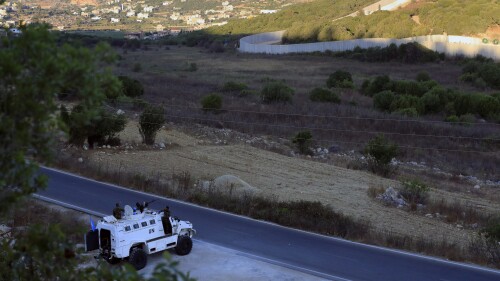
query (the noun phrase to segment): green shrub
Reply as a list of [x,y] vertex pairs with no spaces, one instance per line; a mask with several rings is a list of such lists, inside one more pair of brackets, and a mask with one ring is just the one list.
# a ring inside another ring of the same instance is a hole
[[410,95],[397,95],[391,104],[390,108],[391,112],[392,112],[409,108],[415,108],[419,114],[424,112],[424,107],[423,103],[418,97]]
[[391,166],[391,160],[397,156],[398,152],[398,145],[394,144],[389,141],[382,135],[377,135],[376,137],[369,141],[365,148],[365,152],[368,156],[368,163],[371,170],[375,173],[380,174],[384,176],[388,176],[394,170]]
[[395,94],[391,91],[387,90],[378,93],[374,95],[373,99],[374,107],[379,110],[389,112],[392,104],[395,98]]
[[489,86],[496,89],[500,89],[500,64],[492,63],[487,63],[482,66],[479,70],[479,77],[483,79]]
[[309,96],[311,101],[318,102],[323,102],[340,103],[341,101],[337,93],[333,92],[330,90],[322,88],[316,88],[311,91]]
[[262,101],[266,103],[279,102],[285,103],[292,102],[292,98],[294,94],[294,90],[281,81],[270,81],[264,86],[261,92],[260,96]]
[[259,93],[257,91],[250,89],[244,89],[239,92],[238,96],[242,97],[253,96],[257,96]]
[[202,107],[205,112],[209,112],[218,113],[220,110],[222,106],[222,98],[220,95],[216,94],[211,94],[206,96],[201,99],[201,103]]
[[412,107],[409,108],[407,108],[399,109],[395,112],[403,116],[410,117],[418,117],[419,115],[419,114],[416,108]]
[[353,83],[352,76],[350,73],[346,71],[339,70],[334,72],[334,73],[330,75],[326,82],[327,87],[330,88],[352,88],[354,87]]
[[292,143],[296,144],[297,148],[299,149],[300,153],[306,154],[310,154],[311,152],[310,146],[312,141],[312,136],[311,132],[307,131],[303,131],[298,133],[297,134],[294,138],[293,137]]
[[460,123],[462,123],[462,125],[472,125],[476,120],[475,116],[472,114],[463,114],[465,115],[461,115],[459,118]]
[[127,76],[120,76],[118,77],[122,84],[122,93],[126,96],[133,98],[135,98],[143,95],[144,94],[144,90],[143,86],[140,81],[134,79]]
[[400,193],[404,199],[405,198],[408,203],[413,204],[424,204],[427,202],[428,196],[429,187],[423,183],[416,180],[409,180],[407,181],[402,182],[402,186],[400,192]]
[[470,61],[463,66],[462,73],[463,73],[460,77],[460,81],[471,82],[480,87],[484,87],[488,86],[496,89],[500,89],[500,64],[489,61]]
[[486,238],[492,241],[499,242],[500,242],[500,222],[497,218],[496,220],[492,220],[487,226],[480,231],[480,232],[484,234]]
[[460,120],[458,116],[454,115],[451,115],[445,118],[446,123],[447,122],[454,123],[458,123]]
[[463,115],[469,113],[473,113],[476,111],[473,107],[473,98],[471,94],[466,94],[460,93],[462,94],[457,94],[455,100],[454,99],[455,112],[459,115]]
[[143,112],[140,117],[139,124],[139,131],[142,137],[144,143],[150,145],[154,144],[155,138],[157,133],[162,127],[166,120],[164,114],[164,109],[160,106],[148,106]]
[[382,76],[377,76],[371,83],[370,81],[369,86],[367,82],[366,90],[364,94],[371,97],[375,94],[385,90],[391,90],[392,87],[392,83],[388,75],[384,75]]
[[229,81],[230,82],[227,82],[223,85],[222,90],[224,92],[235,92],[244,90],[248,88],[248,87],[245,83]]
[[414,81],[401,80],[399,81],[393,81],[392,84],[392,89],[396,94],[401,95],[410,95],[414,96],[419,97],[423,96],[429,89],[429,85],[422,83]]
[[478,77],[477,74],[473,73],[465,73],[460,76],[459,75],[459,80],[463,82],[467,82],[471,83],[475,81]]
[[419,72],[416,76],[416,81],[421,82],[427,81],[431,80],[430,76],[427,72],[423,71]]
[[126,116],[114,114],[108,112],[103,109],[100,110],[95,118],[91,120],[91,123],[87,124],[82,124],[77,122],[81,110],[81,106],[77,106],[72,110],[71,114],[61,112],[62,117],[64,116],[64,121],[67,125],[69,129],[69,143],[80,146],[87,140],[89,148],[93,148],[95,144],[101,145],[114,143],[119,145],[119,140],[115,135],[120,132],[125,128],[126,122]]
[[444,105],[441,100],[440,97],[436,91],[430,91],[425,94],[420,99],[423,104],[425,113],[436,113],[441,111],[444,109]]
[[498,100],[491,96],[485,95],[478,95],[477,99],[476,97],[474,104],[475,103],[474,107],[479,115],[484,118],[488,118],[496,114],[500,113],[500,103]]

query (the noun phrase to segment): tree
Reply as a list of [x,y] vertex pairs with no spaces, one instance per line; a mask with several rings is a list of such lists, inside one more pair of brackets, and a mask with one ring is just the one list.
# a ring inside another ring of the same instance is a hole
[[392,171],[390,164],[392,159],[397,156],[398,150],[398,146],[390,142],[382,135],[377,135],[376,137],[369,141],[365,148],[365,152],[368,156],[368,160],[370,168],[373,172],[378,173],[384,176],[388,176]]
[[5,210],[19,198],[44,186],[45,182],[43,176],[35,174],[38,166],[35,161],[51,161],[56,138],[61,132],[60,119],[57,113],[56,94],[63,93],[79,101],[81,109],[74,123],[85,124],[98,114],[98,107],[105,97],[104,88],[116,92],[119,88],[119,84],[109,70],[102,67],[113,61],[114,57],[109,48],[100,44],[93,50],[67,45],[57,46],[54,34],[48,31],[48,26],[37,24],[22,28],[22,36],[15,38],[4,38],[0,43],[0,121],[0,152],[2,156],[0,160],[0,182],[2,203],[0,205],[0,211]]
[[155,138],[157,133],[165,122],[164,109],[160,106],[148,106],[143,112],[140,117],[139,127],[139,131],[142,137],[144,143],[150,145],[154,144]]
[[[101,45],[92,50],[81,47],[56,44],[55,34],[50,32],[47,25],[36,24],[22,28],[22,35],[16,38],[0,38],[0,156],[0,214],[4,214],[11,206],[27,195],[38,190],[46,185],[46,179],[37,173],[39,162],[49,162],[53,157],[56,138],[61,135],[65,127],[61,119],[68,117],[67,110],[62,109],[61,114],[57,114],[57,102],[58,94],[64,93],[79,103],[80,110],[74,121],[80,124],[86,124],[97,115],[101,104],[105,97],[104,88],[108,91],[119,91],[119,83],[104,66],[112,61],[113,55],[108,47]],[[81,280],[85,281],[104,280],[141,280],[139,274],[128,266],[116,269],[105,267],[83,269],[77,267],[78,257],[73,245],[68,243],[64,234],[57,225],[41,225],[26,229],[22,235],[16,235],[11,238],[2,238],[0,242],[0,280]],[[179,273],[170,265],[158,266],[153,275],[154,280],[188,280],[186,276]]]

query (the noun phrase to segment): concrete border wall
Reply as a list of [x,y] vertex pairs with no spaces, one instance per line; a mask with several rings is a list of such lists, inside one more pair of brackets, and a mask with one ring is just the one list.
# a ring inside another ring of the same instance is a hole
[[432,50],[451,56],[462,55],[468,57],[473,57],[479,54],[500,62],[500,45],[486,44],[482,43],[481,39],[461,36],[433,35],[412,37],[400,39],[378,38],[373,38],[326,42],[280,45],[280,43],[285,31],[277,31],[248,36],[240,39],[240,44],[239,51],[247,53],[282,54],[296,53],[323,52],[328,50],[333,52],[352,50],[357,47],[363,48],[380,47],[386,47],[392,44],[400,45],[411,42],[416,42]]

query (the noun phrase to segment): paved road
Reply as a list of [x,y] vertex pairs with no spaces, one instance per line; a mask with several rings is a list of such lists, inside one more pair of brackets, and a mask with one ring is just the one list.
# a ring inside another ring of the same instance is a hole
[[49,184],[46,190],[38,192],[39,196],[66,203],[79,208],[101,213],[110,214],[116,202],[133,205],[137,202],[159,199],[149,207],[159,209],[168,204],[173,216],[191,221],[198,233],[196,239],[238,250],[247,255],[306,272],[331,280],[413,280],[494,281],[500,281],[500,271],[463,264],[377,247],[371,246],[290,229],[276,225],[176,201],[146,194],[44,168],[41,171],[49,176]]

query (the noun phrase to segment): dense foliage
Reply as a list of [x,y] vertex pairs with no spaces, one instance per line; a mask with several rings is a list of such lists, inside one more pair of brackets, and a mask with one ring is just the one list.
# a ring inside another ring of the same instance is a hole
[[[500,95],[492,95],[477,93],[465,93],[455,90],[443,88],[438,83],[433,80],[418,81],[400,80],[392,80],[387,76],[379,76],[371,80],[366,80],[363,84],[361,89],[362,93],[369,96],[373,96],[374,107],[381,111],[390,112],[398,112],[408,116],[413,116],[440,113],[444,113],[450,116],[464,116],[468,114],[476,115],[493,120],[498,121],[500,116]],[[453,117],[450,121],[458,121],[458,117]]]
[[383,62],[396,61],[404,63],[420,63],[440,61],[444,59],[444,55],[428,49],[417,43],[410,43],[402,44],[399,46],[392,44],[387,47],[383,48],[378,47],[363,49],[359,47],[354,48],[352,51],[334,52],[326,52],[331,53],[335,57],[343,57],[366,62]]
[[84,144],[86,139],[90,148],[94,148],[94,144],[101,145],[111,145],[115,146],[120,144],[120,140],[117,136],[117,133],[121,132],[125,127],[127,121],[125,115],[121,114],[113,114],[108,112],[101,108],[96,116],[87,124],[80,124],[76,122],[80,116],[82,110],[80,106],[76,106],[72,111],[70,115],[63,105],[61,108],[61,116],[62,120],[69,129],[69,143],[80,146]]
[[[209,29],[212,34],[251,34],[270,31],[287,30],[284,40],[288,42],[308,42],[342,40],[365,38],[401,38],[422,35],[434,34],[469,35],[484,33],[488,27],[500,23],[500,6],[496,0],[477,0],[473,1],[455,0],[427,1],[417,8],[392,11],[381,11],[365,16],[338,18],[357,11],[366,6],[377,1],[318,0],[313,2],[296,5],[286,8],[275,14],[263,15],[247,20],[234,20],[223,26]],[[411,16],[418,16],[420,24],[416,23]]]
[[322,20],[327,21],[343,16],[356,11],[363,7],[376,2],[376,0],[319,0],[308,3],[293,5],[282,10],[275,14],[263,15],[250,19],[241,19],[232,21],[225,25],[218,27],[212,27],[207,31],[213,34],[249,34],[287,29],[291,27],[294,23],[301,23],[305,31],[311,25],[306,23],[315,23]]

